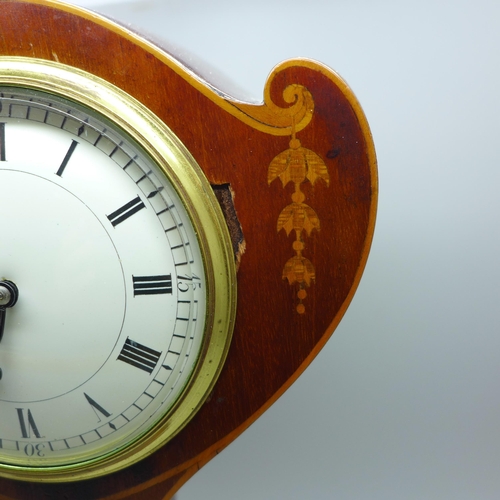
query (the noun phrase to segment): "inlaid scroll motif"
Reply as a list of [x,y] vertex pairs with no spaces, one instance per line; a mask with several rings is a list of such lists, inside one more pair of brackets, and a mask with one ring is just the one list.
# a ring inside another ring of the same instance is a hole
[[277,231],[285,230],[287,237],[291,232],[296,236],[292,246],[296,254],[288,260],[283,269],[282,278],[288,280],[289,285],[294,285],[298,287],[297,297],[299,302],[295,310],[300,314],[305,314],[305,306],[303,302],[307,295],[306,289],[315,281],[316,273],[313,263],[303,255],[306,248],[306,237],[310,237],[312,232],[320,230],[320,220],[314,209],[305,203],[305,196],[301,189],[302,184],[309,182],[313,185],[320,179],[329,185],[329,173],[323,160],[314,152],[302,146],[300,140],[296,138],[295,129],[292,126],[292,137],[289,143],[289,148],[276,156],[269,165],[268,174],[268,183],[270,184],[279,177],[284,188],[289,182],[293,183],[295,189],[291,197],[292,202],[281,211],[277,223]]

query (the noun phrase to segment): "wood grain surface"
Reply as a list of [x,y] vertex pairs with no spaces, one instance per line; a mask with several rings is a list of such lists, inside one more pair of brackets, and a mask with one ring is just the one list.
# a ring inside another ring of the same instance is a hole
[[[92,480],[62,484],[23,483],[0,478],[0,499],[154,499],[169,498],[189,477],[242,432],[284,392],[313,359],[331,335],[352,298],[367,259],[375,223],[377,184],[375,153],[367,122],[352,92],[336,74],[321,65],[307,60],[289,61],[274,69],[266,85],[267,102],[260,105],[240,103],[213,88],[165,52],[125,29],[89,12],[47,1],[0,1],[0,55],[23,56],[57,61],[95,74],[131,94],[164,120],[193,155],[212,184],[229,184],[244,240],[238,273],[238,312],[233,339],[227,361],[211,396],[187,427],[159,451],[126,470]],[[311,173],[314,167],[309,160],[291,162],[290,182],[284,183],[285,174],[269,183],[269,167],[275,157],[297,145],[293,139],[322,159],[329,178]],[[314,266],[314,275],[307,284],[299,275],[295,284],[283,278],[285,264],[296,255],[297,234],[301,242],[300,255]],[[320,223],[315,225],[310,211],[296,206],[286,229],[278,230],[280,213],[291,204],[310,206]],[[298,184],[302,197],[293,199]],[[298,302],[303,302],[304,310],[298,311]]]

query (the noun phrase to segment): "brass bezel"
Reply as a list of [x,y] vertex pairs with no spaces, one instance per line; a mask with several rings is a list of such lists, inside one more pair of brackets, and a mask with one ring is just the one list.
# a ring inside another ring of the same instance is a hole
[[73,464],[47,467],[34,467],[0,464],[0,476],[18,480],[42,482],[66,482],[93,478],[117,471],[135,463],[151,454],[180,432],[203,404],[214,385],[221,370],[229,348],[236,314],[236,271],[229,233],[221,210],[208,181],[190,153],[165,123],[134,98],[110,83],[85,71],[55,62],[31,58],[0,56],[0,84],[31,89],[59,96],[96,111],[132,137],[156,163],[174,187],[183,203],[195,229],[203,256],[207,281],[207,314],[203,345],[198,362],[181,396],[154,427],[125,447],[102,456]]

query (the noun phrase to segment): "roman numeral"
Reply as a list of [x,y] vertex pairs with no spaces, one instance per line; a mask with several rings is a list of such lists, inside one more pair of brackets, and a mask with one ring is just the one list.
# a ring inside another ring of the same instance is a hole
[[21,433],[23,438],[31,438],[31,430],[37,439],[42,437],[39,432],[31,412],[31,410],[27,409],[27,420],[25,419],[24,408],[16,408],[21,429]]
[[56,174],[57,175],[61,177],[68,163],[78,144],[78,142],[74,140],[72,140],[72,142]]
[[155,367],[162,353],[157,351],[132,340],[128,337],[117,359],[125,362],[135,367],[145,371],[151,374]]
[[100,423],[101,419],[99,415],[99,413],[103,415],[106,418],[110,417],[112,413],[110,413],[106,410],[93,399],[85,393],[84,394],[84,395],[86,399],[91,406],[95,413]]
[[0,123],[0,161],[6,161],[6,152],[5,133],[5,123]]
[[166,275],[148,276],[132,276],[133,282],[134,296],[141,295],[168,294],[172,294],[172,283],[171,274]]
[[145,207],[144,203],[142,201],[138,195],[137,197],[130,201],[120,208],[109,215],[106,216],[114,227],[127,219]]

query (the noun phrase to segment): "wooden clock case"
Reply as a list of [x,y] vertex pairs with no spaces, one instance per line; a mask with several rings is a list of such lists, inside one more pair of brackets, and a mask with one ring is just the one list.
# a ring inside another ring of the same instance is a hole
[[238,307],[233,339],[225,366],[208,400],[185,428],[160,450],[126,470],[84,481],[63,483],[29,483],[0,478],[0,499],[167,499],[192,475],[255,421],[297,378],[327,341],[349,305],[365,266],[374,229],[377,198],[377,180],[375,152],[367,121],[354,95],[340,77],[320,63],[302,59],[283,62],[272,71],[264,89],[263,104],[244,103],[227,96],[163,50],[126,29],[93,13],[47,0],[1,0],[0,5],[0,56],[23,56],[49,60],[79,68],[107,80],[142,102],[166,123],[190,151],[221,198],[235,241],[235,257],[238,262]]

